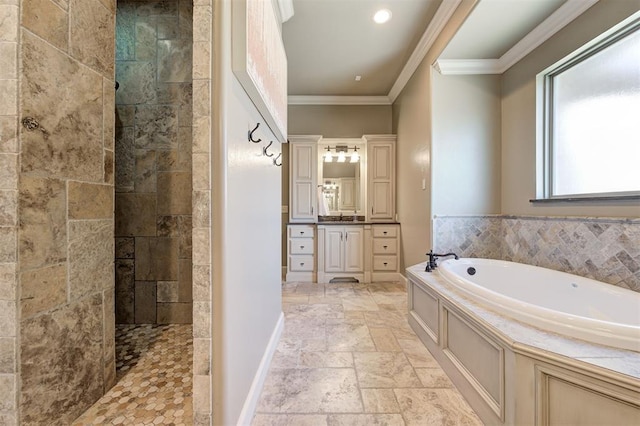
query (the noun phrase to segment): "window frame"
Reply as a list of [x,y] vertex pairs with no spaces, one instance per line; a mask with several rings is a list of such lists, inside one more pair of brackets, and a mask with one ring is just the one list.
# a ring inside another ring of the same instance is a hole
[[529,201],[533,202],[568,201],[629,200],[640,199],[640,188],[636,191],[589,193],[562,195],[553,195],[552,191],[553,185],[552,140],[554,109],[553,101],[554,97],[553,79],[557,76],[613,45],[622,39],[635,32],[640,31],[640,12],[636,12],[626,19],[546,69],[536,76],[537,142],[536,165],[536,198]]

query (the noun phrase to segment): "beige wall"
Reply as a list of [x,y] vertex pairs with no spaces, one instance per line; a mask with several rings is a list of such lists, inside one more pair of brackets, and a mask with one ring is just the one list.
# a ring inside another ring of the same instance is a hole
[[20,314],[19,331],[19,424],[67,425],[96,401],[115,382],[114,335],[113,209],[114,155],[114,52],[115,0],[73,0],[62,2],[24,0],[19,2],[22,8],[19,54],[21,61],[19,80],[20,117],[33,117],[40,125],[33,131],[20,129],[20,171],[18,183],[18,234]]
[[391,110],[391,105],[375,105],[371,106],[355,105],[290,105],[288,109],[288,133],[296,135],[308,134],[321,135],[328,138],[347,137],[359,138],[364,134],[391,134],[392,123]]
[[528,201],[536,195],[536,96],[535,75],[540,72],[633,13],[640,9],[640,0],[609,0],[599,2],[502,75],[502,213],[511,215],[564,216],[640,217],[640,205],[638,201],[628,202],[598,202],[542,204],[533,204]]
[[469,76],[444,76],[435,70],[432,75],[432,215],[500,214],[500,123],[501,119],[500,76],[493,75]]
[[[432,150],[432,139],[431,80],[432,64],[471,10],[476,2],[472,0],[464,0],[438,37],[422,62],[396,100],[393,105],[393,133],[397,133],[397,209],[402,232],[401,263],[401,272],[407,266],[423,261],[425,258],[424,254],[431,248],[431,238],[430,223],[432,214],[431,193],[433,184],[431,180]],[[424,179],[426,190],[421,188]]]
[[[231,2],[215,2],[214,63],[215,84],[213,90],[214,132],[212,140],[212,187],[213,225],[211,235],[213,258],[213,308],[211,314],[213,325],[213,424],[227,425],[248,422],[239,416],[246,414],[253,398],[258,398],[252,385],[256,375],[266,372],[259,370],[262,359],[269,347],[270,339],[278,324],[282,312],[281,299],[280,240],[281,167],[275,166],[270,158],[262,155],[262,148],[274,137],[231,70]],[[256,135],[264,141],[260,145],[247,141],[247,131],[255,126],[256,122],[263,123]],[[283,145],[276,143],[269,149],[277,155]]]

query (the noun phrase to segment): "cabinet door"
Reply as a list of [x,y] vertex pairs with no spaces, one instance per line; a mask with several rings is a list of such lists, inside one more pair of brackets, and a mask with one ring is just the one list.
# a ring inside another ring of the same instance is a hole
[[331,226],[326,228],[325,235],[325,265],[324,272],[342,272],[344,269],[344,227],[335,227]]
[[317,148],[315,144],[311,143],[291,143],[290,152],[291,194],[290,220],[293,222],[314,222],[317,217],[317,195],[316,182],[317,166],[316,162],[317,156]]
[[371,208],[371,219],[393,219],[391,182],[385,181],[373,181],[370,193],[371,198],[370,202]]
[[364,230],[360,227],[351,227],[347,226],[345,229],[345,238],[344,245],[345,259],[344,272],[362,272],[364,269]]
[[393,220],[395,215],[395,197],[394,193],[395,189],[395,160],[394,145],[390,142],[371,142],[368,146],[368,190],[369,218],[374,221],[379,220]]

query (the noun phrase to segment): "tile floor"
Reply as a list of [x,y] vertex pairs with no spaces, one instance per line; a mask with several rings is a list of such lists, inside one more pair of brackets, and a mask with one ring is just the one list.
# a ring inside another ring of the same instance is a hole
[[192,325],[116,325],[116,358],[117,384],[79,418],[74,421],[73,426],[106,425],[192,425]]
[[285,328],[262,392],[252,426],[281,425],[293,426],[331,425],[481,425],[482,423],[408,325],[406,292],[404,285],[396,283],[352,284],[328,284],[284,283],[283,288],[283,309],[285,313]]
[[[408,325],[406,318],[407,304],[405,286],[397,283],[353,284],[329,284],[285,283],[283,287],[283,309],[285,313],[285,327],[260,398],[252,426],[417,425],[482,425],[480,421]],[[72,426],[105,425],[192,425],[191,325],[143,325],[139,326],[116,326],[118,383],[102,398],[74,422]]]

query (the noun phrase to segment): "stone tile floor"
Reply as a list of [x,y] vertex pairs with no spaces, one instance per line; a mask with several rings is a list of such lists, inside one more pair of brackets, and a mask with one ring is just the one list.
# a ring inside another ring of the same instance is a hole
[[117,384],[80,417],[74,421],[73,426],[106,425],[192,425],[192,325],[116,325],[116,358]]
[[329,284],[285,283],[283,287],[283,309],[285,313],[285,326],[277,351],[273,359],[257,408],[252,426],[371,425],[481,425],[482,423],[408,325],[407,319],[407,297],[405,285],[397,283],[352,284]]
[[[284,283],[283,288],[283,309],[285,313],[285,327],[261,395],[252,426],[417,425],[482,425],[480,421],[408,325],[406,291],[404,285],[397,283],[339,284]],[[103,425],[188,425],[192,424],[191,325],[139,326],[117,326],[117,383],[109,392],[73,423],[74,426]]]

